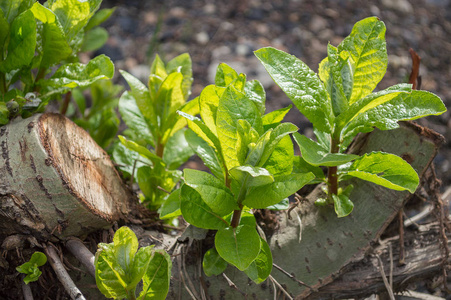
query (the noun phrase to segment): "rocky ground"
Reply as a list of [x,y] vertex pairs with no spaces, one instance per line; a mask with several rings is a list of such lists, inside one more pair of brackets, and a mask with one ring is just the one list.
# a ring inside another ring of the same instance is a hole
[[[135,0],[104,0],[103,7],[117,6],[115,14],[105,25],[110,34],[108,44],[98,51],[111,57],[118,68],[127,70],[145,82],[149,72],[149,63],[156,53],[168,60],[184,52],[189,52],[193,61],[194,81],[192,97],[197,96],[206,85],[213,83],[215,70],[219,63],[224,62],[247,74],[249,79],[259,79],[268,91],[267,110],[288,106],[291,102],[272,81],[262,66],[253,55],[253,51],[265,46],[272,46],[295,55],[316,71],[319,63],[326,55],[327,42],[337,46],[350,32],[354,23],[366,17],[375,15],[385,22],[387,29],[386,35],[389,63],[387,74],[378,87],[382,89],[394,84],[407,81],[411,66],[409,48],[413,48],[422,57],[420,71],[422,79],[422,88],[438,94],[449,108],[451,104],[451,20],[451,0],[383,0],[377,1],[315,0],[232,0],[228,1],[190,0],[143,1]],[[419,121],[424,125],[431,127],[445,136],[448,141],[436,159],[438,170],[446,188],[451,182],[451,150],[450,111],[440,116]],[[307,135],[311,134],[310,123],[293,108],[286,120],[297,124]]]

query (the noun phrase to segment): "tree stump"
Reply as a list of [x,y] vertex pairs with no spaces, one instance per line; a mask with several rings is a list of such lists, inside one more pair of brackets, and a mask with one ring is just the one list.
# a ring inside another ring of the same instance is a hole
[[106,152],[97,145],[88,133],[62,115],[49,113],[36,115],[27,119],[18,118],[0,129],[0,241],[10,234],[21,234],[32,235],[38,239],[54,241],[70,236],[83,236],[97,229],[108,227],[114,222],[124,218],[130,211],[129,201],[132,197],[130,192],[123,183]]

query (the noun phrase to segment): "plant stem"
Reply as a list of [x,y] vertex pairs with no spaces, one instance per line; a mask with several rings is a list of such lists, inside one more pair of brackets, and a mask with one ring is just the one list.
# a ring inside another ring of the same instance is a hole
[[160,157],[161,158],[163,157],[164,149],[165,145],[161,144],[159,139],[158,138],[158,143],[157,141],[155,152],[156,150],[156,155]]
[[5,73],[0,72],[0,92],[2,95],[6,94],[7,90],[6,82],[6,78]]
[[236,228],[239,225],[242,211],[243,205],[239,204],[239,210],[234,210],[231,222],[231,226],[232,228]]
[[68,92],[67,92],[64,98],[64,100],[60,110],[60,112],[62,115],[66,115],[67,111],[71,98],[71,91],[70,91]]
[[34,91],[36,92],[40,92],[40,86],[36,86],[36,84],[40,79],[44,78],[46,70],[45,68],[40,68],[38,72],[34,81]]
[[[337,195],[338,193],[338,186],[337,167],[335,166],[333,167],[328,167],[328,199],[329,203],[333,203],[333,200],[332,195]],[[331,141],[331,147],[330,152],[333,153],[338,153],[339,151],[339,144],[338,139],[337,139],[332,136]]]

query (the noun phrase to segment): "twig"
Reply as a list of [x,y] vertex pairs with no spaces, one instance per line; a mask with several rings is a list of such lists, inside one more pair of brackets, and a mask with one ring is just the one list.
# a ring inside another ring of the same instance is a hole
[[22,280],[22,289],[24,300],[32,300],[34,299],[32,293],[30,286],[27,284]]
[[403,212],[403,208],[401,208],[398,214],[399,226],[399,258],[398,265],[400,265],[400,266],[405,264],[405,257],[404,238],[404,231]]
[[388,293],[391,300],[395,300],[395,298],[393,292],[393,291],[387,280],[386,275],[384,269],[383,263],[379,255],[377,254],[375,255],[378,260],[380,267],[380,271],[383,281]]
[[276,264],[274,263],[273,262],[273,266],[280,271],[285,275],[292,279],[294,281],[301,285],[306,287],[312,290],[313,291],[317,291],[317,290],[301,281],[298,279],[293,275],[289,273]]
[[229,286],[230,287],[236,290],[242,294],[242,295],[246,297],[247,295],[246,293],[242,291],[227,277],[225,273],[222,273],[223,276],[226,280]]
[[270,274],[268,278],[288,297],[288,299],[293,300],[293,299],[289,293],[274,279]]
[[48,245],[48,246],[44,248],[46,254],[49,262],[56,274],[59,280],[62,284],[67,292],[73,300],[85,300],[85,298],[81,292],[76,286],[64,267],[57,254],[54,247],[52,245]]
[[421,59],[419,55],[411,48],[409,50],[412,60],[412,69],[409,78],[409,83],[412,84],[412,89],[420,89],[421,87],[421,83],[420,85],[421,80],[419,74],[420,61]]
[[65,245],[68,250],[84,265],[88,272],[91,276],[95,277],[95,268],[94,263],[95,257],[83,243],[82,241],[76,238],[69,238]]
[[62,115],[66,115],[68,109],[72,94],[70,90],[69,92],[67,92],[64,98],[64,101],[60,112]]
[[393,289],[393,267],[394,269],[393,260],[393,256],[392,245],[393,244],[389,243],[389,250],[390,266],[389,283],[391,288]]
[[[197,300],[199,299],[196,297],[187,285],[185,281],[185,276],[183,272],[182,267],[184,265],[184,261],[183,254],[181,248],[183,246],[179,245],[178,245],[174,252],[178,252],[177,261],[179,268],[179,275],[184,286],[187,291],[192,298],[192,299]],[[183,294],[180,291],[179,295]]]
[[413,224],[417,225],[418,226],[417,222],[421,220],[427,216],[432,213],[433,209],[433,205],[427,205],[421,212],[414,216],[407,218],[404,222],[404,227],[407,227]]
[[301,242],[302,238],[302,232],[303,228],[302,221],[299,215],[299,214],[296,213],[296,216],[299,223],[299,243]]

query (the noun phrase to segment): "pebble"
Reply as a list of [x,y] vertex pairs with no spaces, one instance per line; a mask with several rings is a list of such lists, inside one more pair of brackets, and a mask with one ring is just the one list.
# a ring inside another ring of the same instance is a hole
[[200,44],[202,45],[206,45],[209,41],[210,39],[208,33],[204,32],[206,31],[202,31],[198,33],[197,33],[195,37],[196,41]]
[[310,30],[316,33],[328,27],[328,23],[326,19],[317,15],[315,15],[310,22],[309,26]]
[[393,9],[405,14],[409,14],[413,13],[413,8],[409,1],[405,0],[382,0],[382,4],[387,8]]

